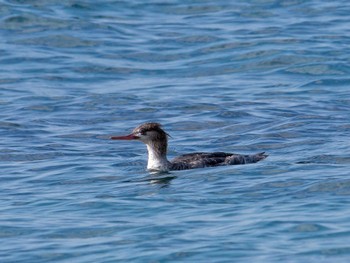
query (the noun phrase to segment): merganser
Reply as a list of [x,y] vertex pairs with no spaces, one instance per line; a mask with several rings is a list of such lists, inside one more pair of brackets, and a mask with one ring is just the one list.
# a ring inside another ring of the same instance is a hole
[[261,153],[250,155],[244,155],[231,153],[217,152],[210,153],[202,152],[196,152],[179,156],[168,162],[167,155],[168,135],[161,127],[160,123],[144,123],[133,130],[131,134],[124,136],[113,136],[109,139],[116,140],[138,140],[146,144],[148,152],[148,161],[147,170],[165,172],[171,170],[181,170],[216,166],[255,163],[266,158],[268,155],[263,152]]

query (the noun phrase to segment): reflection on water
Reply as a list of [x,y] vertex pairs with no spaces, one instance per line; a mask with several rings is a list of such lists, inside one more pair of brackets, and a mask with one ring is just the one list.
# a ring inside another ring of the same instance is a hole
[[163,177],[154,176],[154,178],[147,179],[147,181],[148,181],[152,184],[156,184],[161,186],[162,187],[168,187],[170,185],[171,181],[177,178],[176,176],[161,176]]

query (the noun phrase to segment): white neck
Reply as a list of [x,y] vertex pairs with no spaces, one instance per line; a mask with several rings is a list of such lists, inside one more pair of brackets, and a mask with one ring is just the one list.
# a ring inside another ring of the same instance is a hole
[[148,162],[147,169],[151,170],[162,171],[168,171],[169,169],[169,163],[167,159],[166,154],[164,155],[163,153],[163,155],[158,151],[155,149],[154,145],[151,145],[147,144],[148,154]]

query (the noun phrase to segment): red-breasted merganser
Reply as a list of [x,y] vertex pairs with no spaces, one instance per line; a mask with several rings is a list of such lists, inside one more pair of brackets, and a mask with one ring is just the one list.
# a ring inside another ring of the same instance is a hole
[[158,171],[181,170],[216,166],[255,163],[266,158],[268,155],[263,152],[261,153],[250,155],[245,155],[229,153],[219,152],[208,153],[204,152],[197,152],[179,156],[168,162],[167,155],[168,135],[161,127],[160,123],[144,123],[133,130],[131,134],[124,136],[113,136],[109,139],[118,140],[137,140],[146,144],[148,152],[148,161],[147,170]]

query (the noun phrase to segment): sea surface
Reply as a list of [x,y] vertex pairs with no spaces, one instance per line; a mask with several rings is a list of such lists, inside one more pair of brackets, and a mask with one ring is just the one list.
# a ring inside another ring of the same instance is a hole
[[[168,1],[56,0],[0,0],[0,262],[44,263],[180,262],[350,262],[350,1],[297,0],[202,1],[172,0]],[[170,135],[169,157],[197,151],[222,151],[246,154],[266,151],[270,157],[256,164],[177,171],[166,174],[151,174],[146,170],[147,156],[145,144],[138,142],[108,140],[109,136],[128,134],[135,126],[148,121],[160,122]]]

